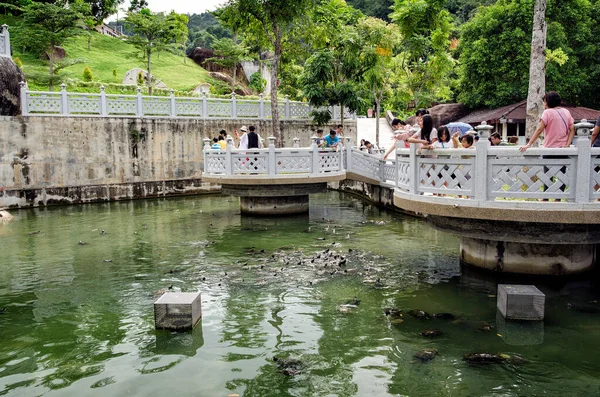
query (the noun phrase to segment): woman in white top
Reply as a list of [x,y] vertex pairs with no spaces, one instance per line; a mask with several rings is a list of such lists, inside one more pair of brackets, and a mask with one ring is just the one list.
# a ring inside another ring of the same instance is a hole
[[423,149],[432,149],[434,144],[438,139],[438,134],[437,130],[433,126],[433,118],[427,114],[422,117],[421,121],[418,119],[420,130],[407,140],[409,143],[413,143],[418,144],[419,153]]
[[438,131],[437,133],[438,139],[433,144],[434,149],[455,148],[455,146],[448,129],[446,126],[441,126]]

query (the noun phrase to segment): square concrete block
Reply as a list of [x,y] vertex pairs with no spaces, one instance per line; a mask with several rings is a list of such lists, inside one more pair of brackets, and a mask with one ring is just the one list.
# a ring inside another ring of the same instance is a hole
[[543,320],[544,316],[545,300],[545,295],[538,289],[534,286],[530,285],[498,285],[497,307],[504,318],[511,320],[532,320],[536,321]]
[[202,316],[201,311],[201,296],[200,292],[187,293],[177,292],[169,292],[164,294],[154,303],[155,325],[155,329],[180,330],[189,330],[194,328]]

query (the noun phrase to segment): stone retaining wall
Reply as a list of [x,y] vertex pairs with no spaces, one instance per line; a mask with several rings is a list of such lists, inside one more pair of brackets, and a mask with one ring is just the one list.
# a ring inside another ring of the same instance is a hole
[[[45,205],[100,201],[199,193],[213,189],[201,183],[203,163],[203,138],[217,136],[219,130],[224,129],[230,132],[244,125],[256,125],[259,133],[265,138],[269,135],[270,122],[266,120],[174,119],[75,117],[51,117],[31,116],[27,117],[0,117],[0,207],[18,208]],[[294,137],[300,138],[301,145],[309,145],[312,127],[309,121],[281,121],[284,146],[292,146]],[[346,120],[346,132],[356,137],[356,122]]]

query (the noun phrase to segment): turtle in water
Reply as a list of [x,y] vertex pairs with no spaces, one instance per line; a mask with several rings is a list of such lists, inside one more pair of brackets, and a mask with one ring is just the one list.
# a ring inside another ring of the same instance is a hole
[[431,319],[431,315],[426,312],[418,309],[414,309],[409,312],[409,314],[412,316],[419,319]]
[[423,362],[428,362],[432,360],[438,355],[438,351],[435,349],[424,349],[415,353],[413,357],[422,361]]
[[472,353],[463,355],[463,360],[470,364],[475,365],[484,365],[491,364],[500,363],[506,360],[509,356],[504,355],[500,354],[482,353]]
[[360,305],[360,301],[355,295],[353,299],[346,302],[346,306],[347,305],[359,306]]
[[398,309],[394,307],[389,308],[388,306],[388,308],[384,308],[384,312],[386,316],[395,317],[402,317],[402,313],[401,309]]
[[441,312],[443,313],[439,313],[433,314],[433,318],[436,319],[452,321],[454,321],[456,318],[457,317],[450,313]]
[[421,332],[420,331],[420,335],[424,337],[428,337],[431,338],[440,336],[443,334],[441,330],[437,329],[427,329]]
[[298,375],[302,372],[303,364],[300,360],[292,358],[280,358],[276,356],[272,358],[276,364],[279,371],[283,374],[287,376],[293,376]]
[[481,322],[478,328],[479,332],[480,331],[488,332],[492,330],[493,328],[494,327],[490,324],[486,322]]

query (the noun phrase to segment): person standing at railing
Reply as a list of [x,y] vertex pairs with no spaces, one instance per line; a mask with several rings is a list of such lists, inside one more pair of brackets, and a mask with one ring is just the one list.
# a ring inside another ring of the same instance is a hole
[[420,130],[410,137],[408,140],[409,143],[417,144],[419,153],[424,149],[432,149],[434,143],[438,140],[437,129],[433,128],[433,119],[429,114],[425,114],[420,121]]
[[[256,149],[263,148],[263,145],[261,137],[255,132],[255,127],[253,126],[248,126],[249,132],[250,133],[246,134],[245,134],[247,138],[246,147],[248,149]],[[240,149],[242,145],[242,139],[240,139]]]
[[412,134],[410,130],[410,125],[408,125],[403,121],[395,117],[392,122],[392,129],[394,134],[393,141],[391,146],[384,155],[383,159],[386,160],[389,155],[395,150],[396,146],[396,141],[403,141],[406,148],[408,144],[406,141]]
[[600,131],[600,117],[598,117],[598,119],[595,124],[595,126],[592,133],[591,139],[591,143],[592,147],[600,147],[600,135],[599,137]]
[[530,140],[526,145],[520,147],[520,151],[523,152],[530,148],[542,133],[544,133],[544,148],[565,148],[571,145],[575,133],[574,120],[569,110],[560,106],[562,100],[559,94],[554,91],[549,91],[544,98],[544,104],[545,108],[537,128]]
[[[240,130],[242,133],[242,134],[239,138],[240,142],[239,145],[239,149],[248,149],[248,141],[247,132],[247,128],[245,125],[241,127]],[[238,135],[237,133],[236,131],[236,135]]]
[[318,147],[322,147],[324,145],[323,130],[324,129],[317,129],[316,134],[317,140],[316,138],[316,143]]
[[337,135],[337,134],[336,130],[331,129],[333,130],[330,130],[330,134],[324,138],[325,148],[334,148],[338,149],[340,145],[340,139]]
[[[544,133],[544,148],[568,148],[571,144],[575,133],[574,120],[569,110],[559,106],[562,100],[559,94],[555,91],[549,91],[544,98],[544,105],[545,109],[543,113],[537,128],[530,140],[526,145],[520,147],[520,151],[524,152],[531,147],[541,134]],[[557,155],[545,155],[541,158],[548,159],[565,159],[569,156]],[[566,173],[566,166],[561,166],[560,173]],[[559,189],[564,192],[566,188],[565,184],[561,184]],[[544,173],[549,172],[549,167],[544,165]],[[548,189],[548,185],[544,185],[544,192]],[[555,200],[560,202],[560,199]]]
[[449,130],[446,126],[441,126],[438,131],[438,140],[433,143],[433,147],[437,149],[456,148],[454,141],[451,137]]

